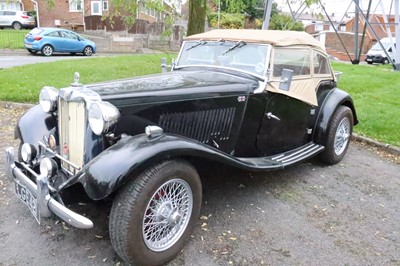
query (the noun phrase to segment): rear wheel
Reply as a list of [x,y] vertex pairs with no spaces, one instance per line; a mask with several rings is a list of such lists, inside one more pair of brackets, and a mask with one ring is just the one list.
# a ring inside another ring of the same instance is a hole
[[34,54],[38,53],[37,52],[36,50],[28,49],[27,49],[29,53]]
[[111,243],[118,254],[126,263],[136,265],[162,265],[178,254],[193,231],[200,213],[202,193],[201,182],[197,171],[187,162],[182,160],[164,161],[150,168],[135,178],[119,192],[115,199],[111,210],[109,227]]
[[88,46],[84,48],[83,54],[86,56],[91,56],[93,54],[93,50],[92,47]]
[[21,23],[17,22],[14,22],[12,25],[12,27],[16,30],[21,30],[22,28],[22,27]]
[[54,50],[52,46],[47,44],[43,46],[41,50],[42,54],[46,56],[50,56],[52,55]]
[[342,160],[348,148],[352,132],[353,124],[353,114],[350,108],[346,106],[340,106],[336,111],[333,116],[330,122],[327,133],[327,137],[325,145],[325,149],[320,156],[321,160],[329,164],[336,164]]

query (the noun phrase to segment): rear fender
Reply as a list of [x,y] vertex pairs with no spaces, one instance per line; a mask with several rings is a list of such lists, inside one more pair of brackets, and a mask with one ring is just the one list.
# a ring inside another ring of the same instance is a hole
[[347,106],[352,110],[354,121],[354,125],[358,124],[357,116],[356,113],[353,101],[349,94],[346,92],[337,88],[332,89],[325,98],[319,110],[315,125],[313,132],[313,142],[320,144],[325,145],[328,128],[330,123],[331,119],[338,107],[343,106]]

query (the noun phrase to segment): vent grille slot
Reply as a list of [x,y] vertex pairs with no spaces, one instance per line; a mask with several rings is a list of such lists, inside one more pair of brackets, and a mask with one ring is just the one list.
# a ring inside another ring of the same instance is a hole
[[167,132],[186,136],[190,138],[195,139],[201,142],[206,143],[212,140],[225,140],[229,139],[230,134],[234,118],[236,108],[232,107],[230,108],[218,109],[199,111],[179,113],[168,113],[160,115],[159,125]]
[[[69,102],[64,100],[60,98],[59,107],[59,127],[60,155],[62,156],[79,167],[82,167],[84,160],[84,145],[85,137],[86,121],[86,117],[85,102]],[[75,174],[76,170],[68,164],[63,161],[62,165],[65,169]]]

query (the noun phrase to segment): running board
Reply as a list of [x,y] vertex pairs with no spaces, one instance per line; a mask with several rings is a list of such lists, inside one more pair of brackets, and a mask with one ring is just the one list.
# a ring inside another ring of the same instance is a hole
[[310,143],[289,151],[275,155],[266,157],[254,158],[236,158],[240,161],[248,166],[254,170],[271,170],[280,169],[298,162],[308,159],[312,157],[318,153],[324,150],[324,146],[317,144],[311,141]]

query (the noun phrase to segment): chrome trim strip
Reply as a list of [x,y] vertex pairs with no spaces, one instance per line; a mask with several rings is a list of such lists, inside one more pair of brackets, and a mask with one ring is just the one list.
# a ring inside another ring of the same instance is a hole
[[42,147],[48,152],[62,161],[68,164],[77,170],[81,170],[81,168],[68,160],[67,160],[57,153],[56,153],[45,145],[43,142],[39,141],[38,144]]

